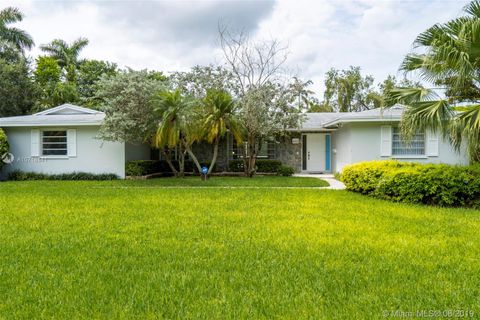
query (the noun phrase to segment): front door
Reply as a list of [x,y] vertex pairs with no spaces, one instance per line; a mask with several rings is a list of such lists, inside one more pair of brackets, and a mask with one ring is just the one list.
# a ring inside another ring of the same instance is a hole
[[304,161],[303,170],[310,172],[324,172],[330,170],[329,165],[329,160],[330,152],[327,152],[327,146],[329,149],[330,139],[330,135],[322,133],[314,133],[310,134],[305,134],[303,138],[303,151]]

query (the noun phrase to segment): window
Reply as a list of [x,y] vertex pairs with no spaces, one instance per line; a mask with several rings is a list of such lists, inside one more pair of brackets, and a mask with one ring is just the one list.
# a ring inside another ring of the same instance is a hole
[[392,127],[392,155],[397,156],[406,156],[425,155],[425,132],[416,132],[410,141],[406,141],[402,138],[401,133],[399,127]]
[[67,131],[42,131],[42,155],[45,156],[57,155],[66,156],[67,154]]
[[[276,150],[276,145],[274,141],[264,141],[261,146],[257,156],[258,159],[274,159],[277,157],[275,156]],[[248,153],[248,146],[246,142],[242,145],[237,145],[235,139],[231,138],[229,145],[229,155],[230,159],[241,159],[244,153]],[[245,151],[241,149],[245,147]]]

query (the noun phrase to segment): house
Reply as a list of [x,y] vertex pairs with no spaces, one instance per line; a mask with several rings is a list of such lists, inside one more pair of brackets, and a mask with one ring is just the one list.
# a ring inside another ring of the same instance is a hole
[[105,114],[101,112],[69,104],[65,104],[60,106],[41,112],[32,115],[0,118],[0,126],[6,133],[10,147],[10,153],[14,156],[4,168],[1,174],[4,179],[9,172],[16,170],[27,172],[37,172],[53,174],[75,172],[86,172],[98,174],[103,173],[113,173],[125,178],[125,161],[147,158],[150,152],[148,147],[131,145],[120,142],[113,142],[98,140],[97,136]]
[[[370,160],[395,159],[428,163],[468,164],[468,157],[465,152],[457,153],[449,143],[433,132],[418,132],[409,143],[403,141],[398,126],[404,110],[400,105],[384,110],[377,109],[360,112],[340,113],[308,113],[305,121],[301,127],[291,129],[287,138],[263,142],[258,159],[277,159],[290,166],[294,167],[297,172],[328,173],[341,171],[344,166],[353,163]],[[69,104],[64,105],[28,116],[0,118],[0,126],[6,132],[10,145],[10,151],[14,157],[13,162],[3,168],[3,176],[14,170],[48,173],[65,173],[77,171],[96,173],[114,173],[121,177],[125,177],[125,162],[130,160],[161,159],[158,152],[151,152],[150,146],[98,140],[98,131],[106,114],[101,112]],[[218,170],[228,170],[229,161],[241,158],[242,153],[231,136],[221,142],[217,164]],[[205,144],[194,145],[194,151],[200,161],[208,162],[211,158],[212,147]]]

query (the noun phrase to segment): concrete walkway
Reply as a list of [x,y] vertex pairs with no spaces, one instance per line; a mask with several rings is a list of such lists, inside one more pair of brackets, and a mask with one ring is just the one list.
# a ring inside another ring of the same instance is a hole
[[325,189],[341,190],[345,189],[345,185],[341,182],[337,180],[336,180],[332,174],[313,174],[303,173],[301,174],[296,174],[293,176],[302,177],[309,177],[318,178],[326,181],[331,185],[328,187],[323,188]]

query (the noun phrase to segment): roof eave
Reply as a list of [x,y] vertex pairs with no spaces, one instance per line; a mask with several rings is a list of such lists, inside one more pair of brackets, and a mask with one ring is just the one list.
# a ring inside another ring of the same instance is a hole
[[95,122],[90,121],[86,122],[70,122],[54,123],[36,122],[38,123],[33,122],[25,123],[17,123],[11,122],[12,123],[5,122],[7,123],[1,123],[0,121],[0,127],[48,127],[69,126],[99,126],[103,123],[102,122],[94,121]]
[[370,122],[396,122],[401,121],[401,117],[399,115],[398,117],[378,118],[379,117],[351,118],[342,118],[336,119],[330,122],[325,123],[323,127],[329,127],[344,123],[349,123]]

